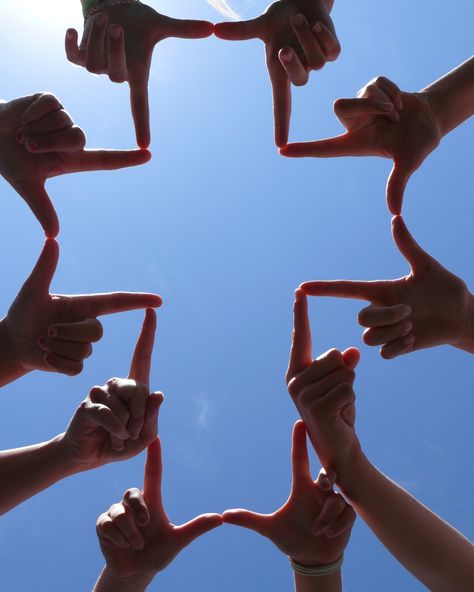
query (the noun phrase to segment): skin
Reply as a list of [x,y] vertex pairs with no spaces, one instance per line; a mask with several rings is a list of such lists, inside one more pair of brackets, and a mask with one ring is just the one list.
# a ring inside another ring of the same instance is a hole
[[394,242],[410,267],[409,275],[396,280],[360,281],[315,281],[302,283],[301,288],[308,296],[330,296],[368,300],[371,304],[359,313],[359,323],[367,328],[363,336],[365,343],[371,346],[382,346],[380,351],[383,358],[390,359],[421,349],[447,344],[474,353],[474,298],[463,281],[445,268],[419,246],[409,232],[401,216],[392,218],[392,231]]
[[215,25],[215,35],[221,39],[238,41],[253,39],[261,39],[265,45],[266,61],[273,92],[275,131],[275,142],[278,147],[287,146],[291,114],[291,84],[298,86],[306,84],[311,70],[321,70],[327,62],[337,60],[341,50],[330,14],[334,2],[321,0],[279,0],[270,5],[263,15],[252,20],[229,23],[220,23]]
[[[149,393],[149,375],[156,323],[156,313],[150,308],[146,313],[141,333],[135,349],[128,379],[112,379],[102,387],[94,387],[75,413],[66,431],[50,441],[28,447],[0,452],[0,478],[2,482],[2,495],[0,501],[0,513],[4,513],[55,483],[71,475],[96,468],[108,463],[128,459],[143,451],[156,437],[159,408],[163,400],[162,393]],[[107,396],[101,397],[101,392]]]
[[161,14],[146,4],[141,3],[134,5],[104,6],[100,12],[86,19],[82,39],[78,46],[78,32],[74,29],[67,29],[65,44],[68,61],[85,68],[91,73],[108,75],[111,81],[119,83],[128,82],[130,88],[131,106],[138,146],[147,149],[151,140],[149,117],[148,85],[151,63],[154,49],[157,44],[170,37],[189,39],[204,38],[210,36],[213,31],[213,25],[207,21],[174,19]]
[[469,118],[474,112],[474,56],[448,74],[419,92],[402,92],[394,82],[384,77],[375,78],[360,90],[356,99],[338,99],[334,105],[334,112],[348,132],[339,136],[318,141],[290,144],[281,150],[281,154],[288,157],[306,157],[380,156],[392,159],[394,164],[388,180],[386,193],[388,209],[395,215],[401,214],[404,192],[410,178],[432,151],[436,149],[443,136]]
[[[396,559],[428,588],[434,592],[470,592],[474,583],[474,546],[461,534],[374,467],[364,454],[355,430],[355,393],[346,376],[336,369],[337,357],[312,360],[312,347],[307,298],[302,290],[297,290],[295,296],[293,341],[287,378],[290,395],[304,419],[307,430],[316,452],[323,465],[330,467],[337,472],[337,483],[357,512]],[[348,359],[348,352],[339,353],[349,367],[354,365]]]
[[94,588],[94,592],[140,592],[145,590],[156,574],[166,568],[180,552],[197,538],[222,524],[222,517],[218,514],[206,514],[197,517],[183,525],[177,526],[171,523],[164,508],[161,493],[162,471],[161,445],[158,437],[149,445],[145,470],[143,490],[133,488],[126,491],[121,502],[110,507],[108,511],[99,516],[97,523],[97,533],[106,564],[104,570]]
[[154,294],[122,292],[90,295],[59,295],[50,293],[50,285],[54,277],[59,258],[59,245],[54,239],[48,239],[35,267],[17,295],[6,316],[0,323],[0,359],[6,363],[0,364],[0,387],[34,370],[56,372],[73,376],[82,372],[84,360],[92,354],[92,343],[101,339],[103,331],[97,316],[150,307],[159,307],[162,302],[161,298]]
[[7,102],[0,103],[0,173],[25,201],[42,226],[46,236],[53,238],[59,233],[59,221],[45,186],[47,179],[63,174],[102,170],[111,170],[143,164],[150,160],[150,153],[144,150],[122,151],[98,150],[84,150],[86,139],[83,131],[73,124],[72,119],[55,96],[47,93],[39,93]]
[[[348,543],[352,527],[356,518],[355,513],[340,494],[336,494],[333,489],[335,478],[333,471],[321,471],[316,482],[312,480],[306,441],[306,430],[303,422],[299,421],[294,425],[292,453],[292,484],[289,498],[281,508],[272,514],[260,514],[242,509],[227,510],[223,515],[224,522],[253,530],[272,541],[278,549],[302,566],[328,565],[339,559]],[[340,570],[326,576],[312,577],[295,574],[295,592],[318,591],[338,592],[342,590],[342,582]]]

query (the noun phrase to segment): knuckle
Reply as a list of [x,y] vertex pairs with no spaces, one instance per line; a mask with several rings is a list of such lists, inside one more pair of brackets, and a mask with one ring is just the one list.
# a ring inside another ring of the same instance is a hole
[[130,488],[125,492],[124,496],[124,500],[131,501],[129,500],[134,500],[136,501],[141,499],[141,491],[137,488]]
[[91,357],[92,353],[93,353],[93,349],[91,344],[85,344],[84,347],[83,355],[83,359],[87,359],[87,358]]
[[342,354],[339,350],[333,348],[323,355],[326,359],[339,365],[342,366],[344,365],[344,362]]
[[83,363],[81,362],[80,361],[77,365],[68,369],[67,374],[69,376],[76,376],[80,374],[82,372],[83,368]]
[[79,147],[82,149],[85,147],[86,143],[86,137],[84,131],[79,127],[74,125],[71,129],[71,133],[72,137]]
[[287,386],[289,394],[294,398],[298,395],[299,388],[298,383],[298,381],[296,377],[292,377],[289,381]]

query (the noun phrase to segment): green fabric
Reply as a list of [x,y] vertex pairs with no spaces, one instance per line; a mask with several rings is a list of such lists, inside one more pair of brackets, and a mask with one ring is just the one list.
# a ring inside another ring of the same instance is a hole
[[98,4],[97,0],[81,0],[83,8],[83,13],[84,17],[86,16],[89,11],[94,5]]

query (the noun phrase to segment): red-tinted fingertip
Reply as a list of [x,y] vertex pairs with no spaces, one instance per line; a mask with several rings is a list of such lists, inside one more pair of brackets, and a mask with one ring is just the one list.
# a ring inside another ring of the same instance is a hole
[[355,347],[351,347],[342,352],[343,359],[346,365],[349,369],[354,370],[357,366],[360,360],[361,356],[360,351]]

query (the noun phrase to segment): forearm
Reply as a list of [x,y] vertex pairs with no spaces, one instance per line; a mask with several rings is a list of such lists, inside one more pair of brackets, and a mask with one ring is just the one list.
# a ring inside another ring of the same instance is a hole
[[106,566],[94,587],[93,592],[144,592],[152,581],[154,577],[154,574],[138,576],[133,576],[126,578],[119,578],[110,573],[110,572]]
[[470,304],[466,320],[466,330],[461,340],[454,345],[458,348],[471,353],[474,354],[474,295],[470,294]]
[[305,576],[295,573],[294,577],[295,587],[295,592],[342,592],[342,580],[341,569],[331,574],[324,576],[310,577],[312,576]]
[[407,492],[385,476],[361,453],[359,459],[341,475],[340,488],[359,514],[389,551],[416,577],[433,592],[468,592],[474,589],[474,546],[456,530],[420,503]]
[[0,514],[4,514],[16,506],[62,479],[76,472],[70,455],[61,443],[61,435],[50,441],[22,448],[4,451],[0,451],[0,481],[2,488],[0,499]]
[[424,89],[421,92],[427,96],[438,121],[442,135],[444,136],[474,114],[474,56],[447,74]]
[[16,358],[11,342],[10,335],[8,331],[6,318],[0,321],[0,387],[5,385],[15,380],[28,373],[28,371],[24,370]]

